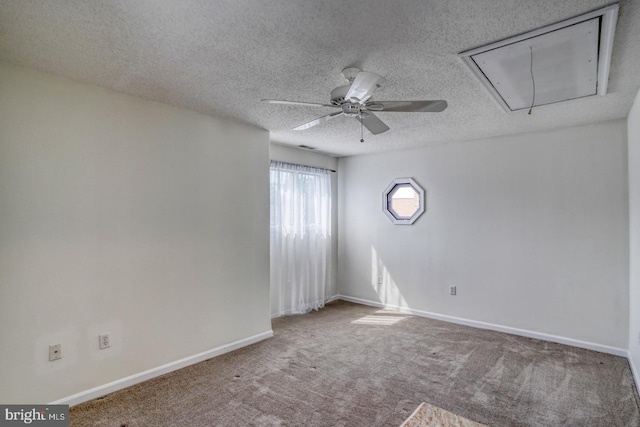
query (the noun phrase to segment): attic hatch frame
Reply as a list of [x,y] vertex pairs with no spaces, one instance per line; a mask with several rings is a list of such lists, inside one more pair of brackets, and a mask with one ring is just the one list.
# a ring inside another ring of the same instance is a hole
[[[459,53],[458,56],[462,59],[481,82],[501,107],[507,112],[521,111],[521,108],[511,109],[504,99],[472,57],[476,55],[507,46],[543,35],[597,18],[600,18],[597,70],[596,95],[605,96],[607,91],[614,36],[618,15],[619,5],[617,3],[553,24],[490,44]],[[561,102],[568,102],[583,97],[578,97],[533,106],[537,108]]]

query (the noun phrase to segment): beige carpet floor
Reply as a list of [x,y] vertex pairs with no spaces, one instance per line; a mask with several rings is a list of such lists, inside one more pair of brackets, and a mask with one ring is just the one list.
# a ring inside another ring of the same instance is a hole
[[234,352],[203,362],[72,408],[70,415],[70,426],[148,427],[153,426],[400,426],[423,401],[491,427],[510,426],[640,426],[639,400],[626,359],[583,349],[380,310],[374,308],[338,301],[308,315],[279,318],[272,321],[275,337]]

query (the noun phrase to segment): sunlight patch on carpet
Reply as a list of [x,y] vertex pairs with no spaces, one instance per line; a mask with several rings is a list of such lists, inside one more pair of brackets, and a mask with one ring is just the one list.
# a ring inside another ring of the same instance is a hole
[[473,421],[440,408],[423,402],[404,423],[399,427],[489,427],[487,426]]
[[352,324],[375,325],[390,326],[406,318],[404,316],[395,316],[383,315],[385,316],[377,315],[368,315],[353,321]]

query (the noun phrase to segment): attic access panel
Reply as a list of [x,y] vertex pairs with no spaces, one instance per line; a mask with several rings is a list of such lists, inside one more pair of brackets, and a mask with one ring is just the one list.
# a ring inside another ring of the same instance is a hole
[[612,45],[618,9],[616,4],[596,11],[527,33],[459,54],[462,58],[506,111],[515,111],[590,96],[606,94]]

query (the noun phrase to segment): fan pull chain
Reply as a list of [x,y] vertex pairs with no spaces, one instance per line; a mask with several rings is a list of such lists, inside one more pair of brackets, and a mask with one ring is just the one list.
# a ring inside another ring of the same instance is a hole
[[533,94],[531,106],[528,113],[530,115],[532,114],[532,110],[534,106],[535,102],[535,96],[536,92],[534,75],[533,72],[533,57],[532,46],[530,46],[530,74],[531,74],[533,90]]
[[360,116],[361,130],[361,137],[360,142],[363,143],[364,143],[363,132],[363,120],[362,116]]

